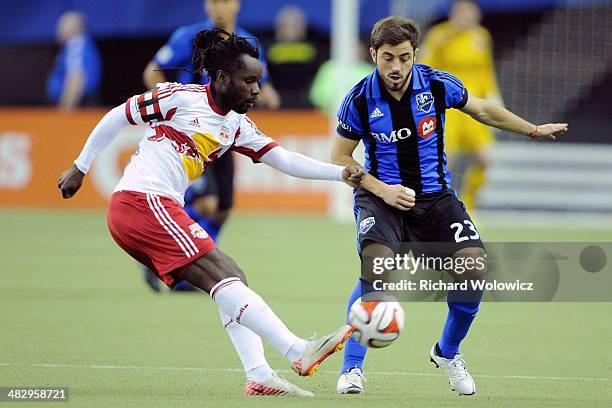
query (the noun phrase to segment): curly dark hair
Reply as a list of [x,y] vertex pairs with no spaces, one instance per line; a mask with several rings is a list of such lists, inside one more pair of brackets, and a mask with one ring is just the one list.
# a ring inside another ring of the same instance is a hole
[[209,29],[198,32],[193,41],[194,49],[192,60],[196,72],[208,75],[214,82],[217,71],[222,70],[231,74],[242,67],[242,61],[238,57],[242,54],[246,54],[254,58],[259,58],[259,50],[255,47],[245,38],[218,28]]

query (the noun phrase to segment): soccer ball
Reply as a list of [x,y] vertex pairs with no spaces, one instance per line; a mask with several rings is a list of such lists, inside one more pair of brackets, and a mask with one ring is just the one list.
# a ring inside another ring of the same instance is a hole
[[404,311],[400,304],[392,297],[375,293],[370,293],[361,298],[357,299],[350,308],[348,322],[354,329],[352,338],[363,345],[375,348],[381,348],[389,345],[398,338],[403,328],[405,315]]

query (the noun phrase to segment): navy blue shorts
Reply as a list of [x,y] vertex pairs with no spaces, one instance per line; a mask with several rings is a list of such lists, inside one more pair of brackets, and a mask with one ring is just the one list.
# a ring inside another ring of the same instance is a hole
[[354,207],[357,226],[357,247],[360,254],[365,247],[372,243],[377,243],[387,246],[396,254],[401,254],[409,250],[417,251],[429,256],[450,256],[462,249],[470,247],[476,247],[485,248],[478,232],[466,210],[464,205],[450,189],[442,192],[426,194],[417,197],[415,205],[410,211],[403,211],[386,204],[382,199],[363,189],[357,189],[354,198]]

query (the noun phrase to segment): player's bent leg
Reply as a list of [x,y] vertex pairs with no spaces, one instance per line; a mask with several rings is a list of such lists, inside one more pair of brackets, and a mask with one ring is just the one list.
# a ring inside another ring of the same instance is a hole
[[241,282],[246,285],[247,283],[245,275],[234,260],[226,254],[217,248],[213,248],[205,254],[183,268],[181,272],[183,278],[193,285],[214,296],[211,292],[214,287],[224,280],[234,279]]
[[300,388],[286,380],[278,376],[269,365],[265,358],[264,348],[260,337],[247,328],[237,323],[230,317],[220,310],[221,320],[226,331],[230,337],[243,366],[247,378],[244,391],[244,394],[250,396],[261,396],[265,395],[280,396],[313,396],[314,394],[309,391]]
[[456,270],[451,272],[455,279],[461,282],[466,281],[481,281],[485,279],[487,271],[486,252],[483,247],[473,247],[462,248],[451,256],[456,260],[461,258],[461,262],[456,264],[464,265],[461,271]]
[[386,281],[389,271],[386,271],[381,274],[374,273],[374,270],[376,259],[387,258],[392,258],[396,255],[394,251],[386,245],[374,242],[367,242],[362,244],[361,259],[361,275],[362,279],[371,282],[382,279]]
[[291,332],[259,295],[246,286],[244,282],[244,275],[235,262],[228,256],[218,249],[214,248],[183,269],[181,277],[194,285],[209,293],[222,311],[237,323],[249,329],[268,342],[292,363],[293,369],[301,375],[309,376],[316,370],[321,362],[336,351],[340,350],[351,333],[350,326],[343,326],[330,335],[317,339],[308,341],[300,338]]

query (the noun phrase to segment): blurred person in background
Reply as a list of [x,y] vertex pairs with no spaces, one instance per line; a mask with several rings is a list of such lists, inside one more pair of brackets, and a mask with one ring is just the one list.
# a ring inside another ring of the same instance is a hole
[[301,108],[309,105],[308,100],[308,93],[309,87],[320,63],[317,48],[308,38],[307,19],[302,9],[296,6],[286,6],[280,10],[276,17],[275,24],[274,43],[269,47],[268,54],[269,71],[274,80],[274,84],[280,93],[284,108]]
[[[471,0],[456,0],[451,8],[448,21],[436,25],[431,28],[424,40],[420,62],[438,69],[450,72],[460,78],[474,96],[487,99],[501,105],[501,98],[494,71],[492,39],[488,31],[480,25],[481,12],[476,2]],[[477,194],[486,182],[486,173],[492,162],[491,152],[494,141],[494,134],[492,129],[455,110],[448,110],[447,115],[447,127],[445,131],[446,143],[445,147],[448,155],[448,166],[457,176],[458,185],[454,186],[459,190],[461,197],[469,212],[473,212],[477,203]],[[457,174],[458,166],[458,158],[462,155],[468,156],[469,163],[463,175]]]
[[92,106],[96,104],[98,92],[101,84],[102,66],[100,54],[93,39],[87,34],[86,19],[84,15],[74,11],[64,13],[59,19],[57,26],[57,40],[61,48],[55,60],[54,66],[47,80],[46,91],[48,99],[62,109],[71,110],[78,106]]
[[[180,27],[171,35],[168,41],[158,52],[144,70],[143,78],[147,88],[152,89],[159,83],[168,82],[166,72],[180,66],[186,70],[176,71],[176,81],[184,84],[193,83],[207,84],[210,78],[206,75],[198,75],[192,63],[192,56],[194,49],[194,38],[199,31],[219,28],[245,38],[254,46],[259,49],[259,59],[264,69],[262,78],[259,98],[260,106],[276,110],[280,105],[280,100],[276,91],[268,81],[265,56],[257,39],[250,33],[238,26],[236,20],[241,4],[239,0],[204,0],[204,9],[208,19],[203,22]],[[233,206],[234,178],[234,163],[232,154],[226,154],[209,167],[206,172],[188,189],[185,195],[186,210],[211,236],[215,241]],[[145,280],[153,290],[159,291],[159,282],[150,270],[145,270]],[[191,290],[192,286],[185,282],[176,286],[174,290]]]
[[349,71],[345,72],[341,72],[337,62],[331,59],[322,64],[319,68],[317,72],[309,92],[309,99],[312,104],[330,116],[334,116],[338,107],[335,95],[336,85],[342,76],[348,76],[351,84],[357,82],[370,74],[373,68],[370,57],[368,47],[365,42],[359,40],[358,57],[358,61],[352,65]]
[[[180,27],[171,35],[168,41],[157,53],[145,69],[143,76],[144,81],[147,88],[153,88],[158,83],[162,83],[168,80],[165,70],[169,70],[176,67],[181,67],[193,72],[194,67],[191,61],[193,49],[193,40],[197,32],[208,29],[219,28],[249,39],[253,45],[263,51],[260,44],[256,37],[236,24],[237,15],[240,10],[241,2],[237,0],[204,0],[204,9],[208,19],[203,22]],[[271,109],[277,109],[280,105],[280,100],[278,94],[274,88],[268,81],[266,60],[264,52],[260,52],[260,60],[264,67],[264,74],[262,78],[261,94],[259,98],[259,106]],[[209,82],[208,77],[192,72],[179,71],[175,81],[185,84],[190,83],[198,83],[205,84]]]

